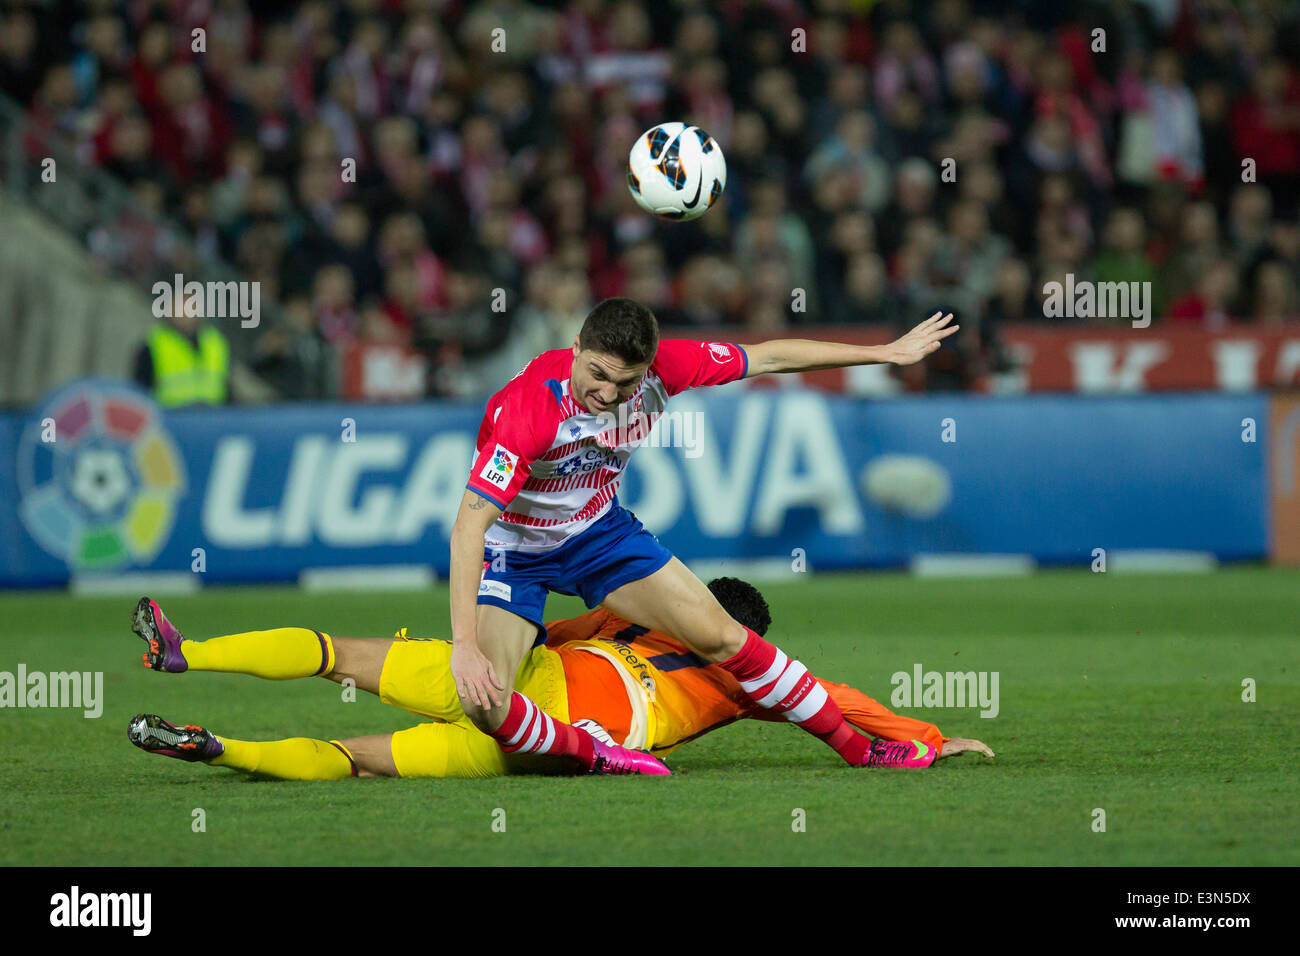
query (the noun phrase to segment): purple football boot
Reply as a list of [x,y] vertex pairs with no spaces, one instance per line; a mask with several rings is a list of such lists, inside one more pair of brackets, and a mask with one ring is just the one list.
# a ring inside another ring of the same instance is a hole
[[147,597],[142,597],[132,614],[131,621],[132,631],[147,643],[149,649],[142,657],[147,668],[170,673],[181,673],[189,668],[181,650],[182,634],[170,623],[157,603]]
[[220,740],[204,729],[196,725],[174,726],[156,714],[139,714],[131,719],[128,728],[128,739],[137,747],[148,752],[192,762],[209,760],[219,756],[224,752],[224,747]]

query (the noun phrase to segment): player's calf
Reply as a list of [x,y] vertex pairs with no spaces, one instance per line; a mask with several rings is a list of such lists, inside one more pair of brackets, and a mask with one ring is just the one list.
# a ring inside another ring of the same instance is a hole
[[747,639],[740,652],[720,665],[736,677],[744,693],[759,707],[776,713],[827,743],[847,762],[854,766],[864,766],[868,755],[869,739],[858,733],[845,721],[840,709],[802,663],[788,658],[786,654],[747,627]]

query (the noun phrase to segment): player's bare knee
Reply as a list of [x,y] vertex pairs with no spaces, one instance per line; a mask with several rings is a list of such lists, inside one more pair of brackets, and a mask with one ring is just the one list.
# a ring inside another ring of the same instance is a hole
[[354,766],[356,776],[364,778],[371,777],[395,777],[399,775],[392,752],[392,734],[382,734],[342,740],[339,744]]

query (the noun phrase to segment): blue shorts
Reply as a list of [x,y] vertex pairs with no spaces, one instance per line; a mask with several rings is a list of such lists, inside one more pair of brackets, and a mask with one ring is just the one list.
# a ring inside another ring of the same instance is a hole
[[667,564],[673,555],[634,516],[615,501],[608,512],[583,531],[556,549],[540,553],[485,550],[483,575],[476,603],[501,607],[537,625],[540,634],[533,646],[544,644],[546,637],[543,614],[548,592],[580,596],[588,608],[596,608],[609,593],[626,583],[647,577]]

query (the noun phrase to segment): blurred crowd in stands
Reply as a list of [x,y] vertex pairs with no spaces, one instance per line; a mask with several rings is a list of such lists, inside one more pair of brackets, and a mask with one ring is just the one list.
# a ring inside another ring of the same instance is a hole
[[[909,326],[940,307],[960,315],[957,386],[1006,362],[997,332],[1002,322],[1045,322],[1043,285],[1072,273],[1076,279],[1152,282],[1155,321],[1218,328],[1232,322],[1273,324],[1296,318],[1300,262],[1300,5],[1287,0],[1070,0],[914,0],[699,0],[339,0],[98,0],[0,3],[0,91],[21,103],[34,123],[75,140],[80,158],[120,178],[141,207],[175,217],[203,249],[224,257],[283,307],[283,320],[257,329],[250,363],[287,398],[337,394],[339,357],[359,343],[390,345],[423,358],[415,389],[431,395],[480,396],[495,389],[540,350],[567,345],[591,304],[624,294],[653,306],[663,324],[793,334],[805,326]],[[662,223],[639,212],[626,192],[626,154],[639,132],[672,118],[702,126],[724,147],[729,179],[721,203],[695,224]],[[167,234],[141,220],[86,236],[96,253],[148,283],[158,278]]]

